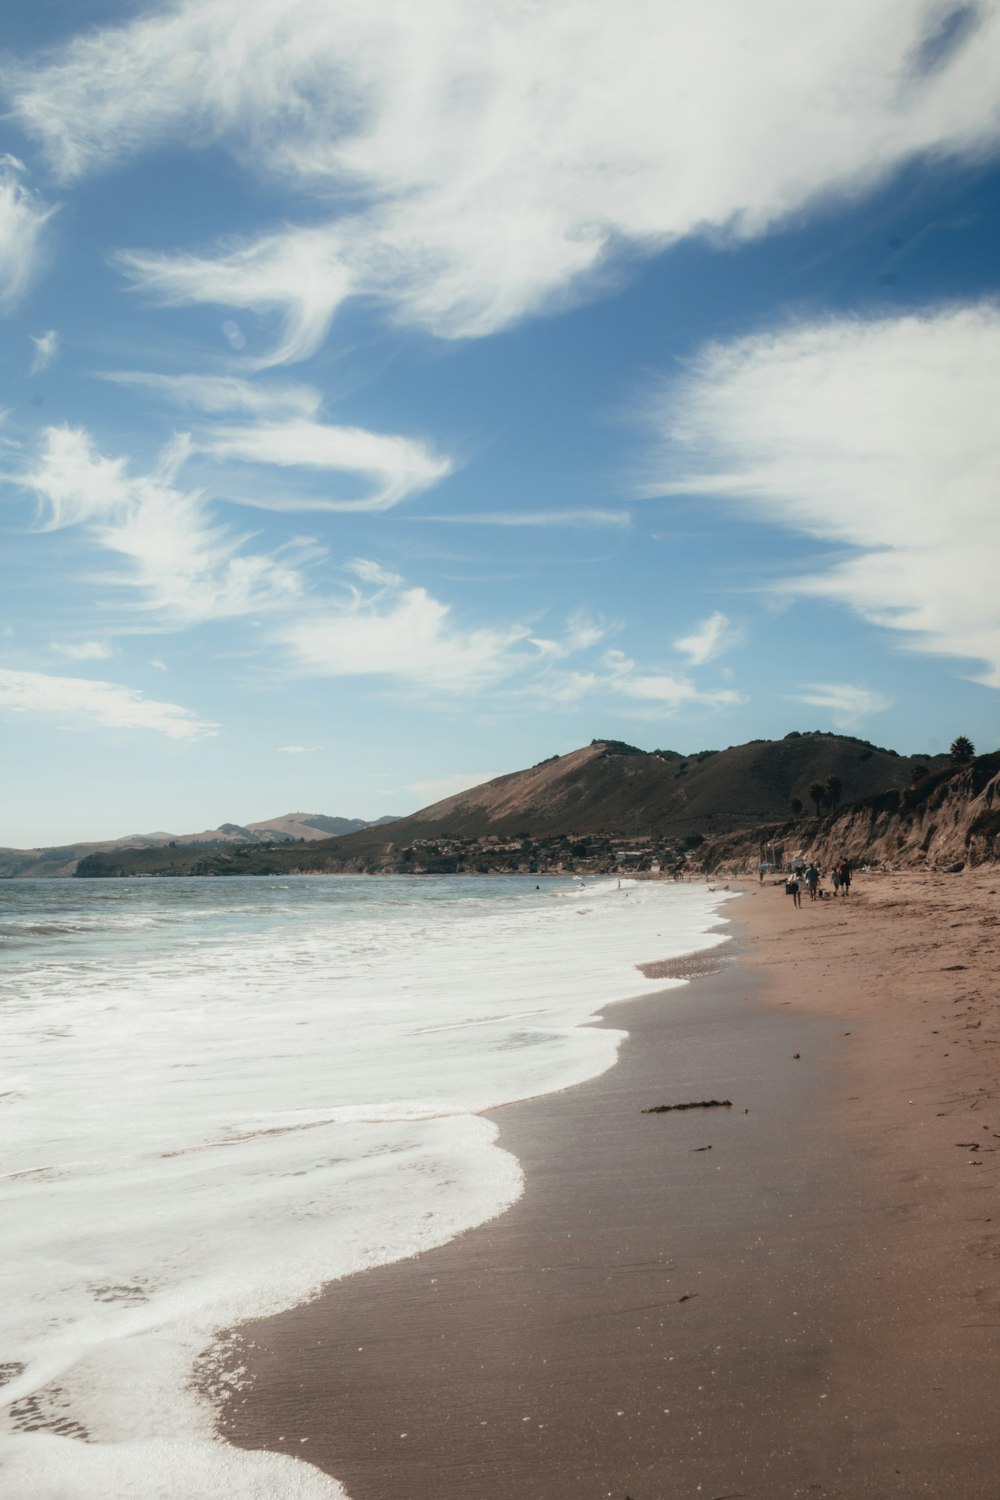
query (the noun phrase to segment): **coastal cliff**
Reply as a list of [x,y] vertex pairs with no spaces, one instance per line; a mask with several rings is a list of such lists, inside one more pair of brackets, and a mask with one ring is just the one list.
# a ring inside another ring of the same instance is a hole
[[798,856],[826,868],[844,856],[854,863],[897,869],[923,868],[955,871],[1000,860],[1000,752],[976,758],[968,764],[935,770],[909,786],[864,797],[828,816],[787,821],[710,839],[697,851],[697,867],[709,874],[736,874],[756,870],[762,857],[779,866]]

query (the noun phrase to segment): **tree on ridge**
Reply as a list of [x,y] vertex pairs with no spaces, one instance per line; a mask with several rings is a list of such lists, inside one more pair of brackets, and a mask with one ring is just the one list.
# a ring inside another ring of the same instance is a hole
[[832,775],[827,778],[825,785],[825,800],[828,806],[832,807],[836,807],[839,803],[841,799],[843,786],[841,779],[837,775]]
[[811,800],[815,803],[816,811],[816,817],[820,816],[821,811],[821,807],[826,795],[826,788],[823,783],[816,781],[810,785],[808,794]]
[[949,751],[953,764],[966,764],[976,755],[974,745],[968,737],[960,734],[952,743]]

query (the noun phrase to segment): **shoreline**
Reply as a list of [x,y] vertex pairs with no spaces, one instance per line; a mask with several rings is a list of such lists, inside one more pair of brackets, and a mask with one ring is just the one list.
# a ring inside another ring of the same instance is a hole
[[[610,1019],[630,1033],[611,1072],[574,1088],[489,1112],[525,1172],[525,1194],[504,1214],[423,1255],[333,1283],[318,1300],[241,1330],[252,1385],[223,1412],[219,1431],[233,1443],[307,1458],[341,1482],[352,1500],[622,1500],[742,1497],[938,1495],[988,1500],[1000,1487],[991,1369],[1000,1345],[1000,1212],[990,1210],[1000,1123],[992,1045],[1000,1036],[987,1001],[1000,943],[988,873],[978,880],[872,876],[844,898],[795,911],[780,891],[754,884],[726,912],[743,936],[698,958],[718,968],[675,990],[614,1005]],[[733,1100],[733,1108],[644,1115],[644,1108],[714,1098]]]

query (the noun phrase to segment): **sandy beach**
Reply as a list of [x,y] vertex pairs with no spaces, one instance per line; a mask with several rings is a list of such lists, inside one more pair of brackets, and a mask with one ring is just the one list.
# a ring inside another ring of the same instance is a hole
[[[338,1477],[353,1500],[780,1500],[790,1497],[954,1496],[966,1500],[1000,1495],[997,1356],[1000,1352],[1000,1249],[997,961],[1000,944],[1000,873],[987,870],[961,876],[859,876],[849,897],[793,906],[780,887],[749,885],[731,906],[733,941],[692,967],[688,986],[608,1009],[607,1023],[630,1032],[615,1069],[583,1086],[496,1111],[501,1143],[523,1163],[526,1191],[509,1212],[430,1253],[332,1285],[317,1301],[241,1331],[251,1383],[225,1410],[220,1429],[231,1442],[302,1456]],[[659,1106],[706,1100],[732,1101],[728,1106],[646,1114]]]

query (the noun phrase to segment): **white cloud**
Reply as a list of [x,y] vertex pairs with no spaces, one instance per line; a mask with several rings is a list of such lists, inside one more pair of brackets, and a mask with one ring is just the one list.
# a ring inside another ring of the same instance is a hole
[[39,500],[43,528],[50,530],[84,525],[95,543],[127,560],[128,570],[113,580],[139,593],[141,607],[168,624],[181,626],[286,606],[301,595],[304,585],[293,554],[249,552],[246,538],[211,520],[199,492],[182,491],[158,475],[131,475],[124,460],[99,455],[86,431],[64,427],[46,429],[39,462],[21,481]]
[[163,142],[216,143],[315,202],[332,204],[329,222],[282,229],[204,257],[129,253],[121,264],[138,285],[169,302],[203,302],[285,318],[273,361],[300,358],[316,350],[342,300],[355,293],[382,297],[394,316],[445,337],[477,336],[502,328],[600,277],[606,259],[623,241],[648,254],[694,232],[750,239],[830,195],[863,193],[916,155],[975,158],[996,149],[1000,123],[994,61],[1000,42],[999,0],[980,0],[962,37],[929,68],[920,59],[948,15],[941,0],[843,0],[836,6],[802,8],[792,0],[758,0],[750,19],[744,0],[627,0],[617,7],[590,0],[545,6],[427,0],[419,7],[383,0],[181,0],[174,7],[74,39],[46,66],[10,76],[13,107],[21,125],[41,139],[56,169],[67,178],[103,168]]
[[549,639],[532,636],[531,643],[538,652],[541,659],[552,661],[564,659],[570,655],[589,649],[604,639],[609,631],[608,623],[579,610],[569,615],[561,639]]
[[41,336],[28,335],[31,342],[35,347],[35,351],[30,368],[30,374],[34,376],[44,371],[56,357],[59,351],[59,337],[56,330],[49,330]]
[[891,700],[882,694],[859,686],[845,683],[810,684],[797,694],[788,695],[795,701],[825,709],[830,712],[832,722],[837,728],[850,729],[866,716],[891,707]]
[[635,717],[654,719],[668,716],[685,707],[715,709],[742,704],[746,701],[746,695],[735,689],[703,689],[687,677],[670,673],[640,669],[634,660],[620,650],[612,649],[604,652],[596,669],[553,672],[536,680],[532,688],[548,701],[572,706],[597,695],[613,695],[630,700],[630,710]]
[[215,734],[216,726],[198,719],[188,710],[180,706],[144,698],[142,694],[119,684],[105,681],[62,677],[0,668],[0,705],[17,712],[55,716],[62,722],[85,721],[113,728],[151,730],[172,739],[195,739]]
[[733,628],[729,619],[724,613],[716,611],[695,627],[689,635],[676,639],[673,643],[675,649],[689,658],[693,666],[699,666],[717,657],[739,640],[739,632]]
[[996,410],[1000,379],[1000,307],[986,304],[876,321],[844,320],[791,328],[709,348],[695,360],[685,380],[668,385],[657,400],[654,419],[663,440],[649,494],[692,493],[726,500],[766,520],[845,548],[824,570],[780,584],[794,593],[838,601],[880,626],[905,633],[908,645],[926,652],[977,659],[988,664],[980,680],[1000,688],[1000,595],[995,580],[1000,547],[1000,508],[997,504],[1000,446]]
[[312,753],[322,748],[318,746],[306,746],[291,744],[277,747],[279,753],[294,755]]
[[258,419],[251,425],[214,425],[180,439],[179,457],[185,458],[194,448],[223,460],[284,468],[306,468],[359,476],[366,482],[362,493],[349,497],[320,497],[240,491],[245,502],[267,508],[338,511],[384,510],[442,481],[453,469],[453,462],[413,439],[356,428],[329,425],[315,420],[323,400],[314,386],[270,380],[248,381],[233,375],[161,374],[123,370],[102,377],[116,383],[157,393],[174,403],[210,414],[240,412]]
[[[133,251],[122,252],[115,258],[120,270],[144,291],[166,305],[211,303],[264,313],[278,311],[284,316],[284,328],[278,347],[255,362],[261,367],[302,360],[315,352],[324,339],[337,309],[353,290],[371,290],[353,283],[352,274],[342,260],[338,234],[333,227],[326,230],[284,230],[212,259],[193,255],[173,256]],[[237,328],[238,338],[229,337],[234,348],[245,348],[246,338]]]
[[50,649],[72,660],[88,660],[109,659],[113,654],[111,647],[105,643],[93,640],[74,643],[61,643],[53,641]]
[[330,426],[304,419],[281,422],[261,422],[253,426],[216,426],[205,433],[199,442],[202,449],[220,458],[285,467],[306,467],[359,475],[371,481],[368,493],[354,498],[332,499],[313,502],[312,507],[343,511],[381,510],[390,508],[406,498],[438,483],[452,471],[451,460],[437,456],[419,442],[398,436],[379,434],[358,428]]
[[28,288],[40,262],[42,235],[45,225],[55,211],[22,184],[23,164],[14,157],[0,155],[0,313],[10,312]]
[[731,688],[708,690],[700,689],[688,678],[669,673],[637,670],[635,662],[618,650],[606,652],[602,661],[607,673],[606,683],[616,694],[638,701],[657,713],[669,714],[684,706],[693,705],[715,708],[738,705],[746,701],[743,693]]
[[418,587],[392,587],[382,584],[369,596],[354,588],[340,604],[328,602],[281,625],[273,632],[273,639],[285,649],[298,671],[311,675],[384,677],[413,688],[452,695],[478,691],[511,675],[529,659],[514,648],[528,637],[524,627],[464,629],[452,620],[450,607]]

